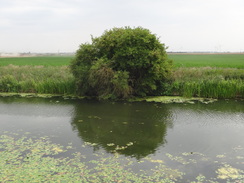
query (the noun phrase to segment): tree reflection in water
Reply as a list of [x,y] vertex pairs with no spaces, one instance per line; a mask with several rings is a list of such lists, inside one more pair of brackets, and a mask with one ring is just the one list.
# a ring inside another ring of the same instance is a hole
[[102,147],[105,150],[110,153],[116,152],[128,156],[134,157],[140,159],[155,152],[158,147],[166,143],[165,137],[167,132],[168,127],[172,128],[172,115],[170,111],[167,107],[167,105],[158,105],[151,103],[125,103],[119,102],[111,103],[113,102],[81,101],[75,105],[75,108],[72,121],[73,130],[78,132],[83,141],[95,144],[94,151]]

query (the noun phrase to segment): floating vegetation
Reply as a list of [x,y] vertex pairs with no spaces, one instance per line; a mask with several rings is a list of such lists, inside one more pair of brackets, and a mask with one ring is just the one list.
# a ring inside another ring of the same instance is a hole
[[132,142],[130,142],[125,145],[130,146],[131,146],[135,143]]
[[99,119],[99,120],[103,118],[96,116],[88,116],[89,119]]
[[106,145],[109,146],[111,146],[109,147],[116,145],[114,143],[110,143]]
[[196,102],[194,101],[199,101],[199,102],[207,104],[212,103],[218,100],[214,99],[208,98],[203,98],[189,97],[191,98],[176,96],[156,96],[150,97],[151,96],[147,97],[139,98],[134,98],[129,101],[135,102],[133,101],[144,101],[149,102],[166,103],[186,103],[193,104]]
[[85,145],[90,146],[97,146],[99,144],[96,143],[84,142]]
[[[134,161],[133,159],[122,156],[117,153],[111,156],[105,156],[103,153],[99,152],[94,153],[94,159],[89,161],[81,152],[77,152],[67,157],[66,153],[69,153],[69,149],[72,149],[72,144],[70,143],[65,147],[52,143],[48,137],[41,137],[37,139],[28,138],[17,134],[12,134],[6,133],[0,136],[0,182],[96,182],[138,182],[142,183],[147,182],[159,182],[163,183],[176,182],[185,182],[185,177],[186,173],[179,168],[174,169],[166,165],[168,160],[184,165],[180,167],[192,166],[202,160],[201,157],[205,157],[205,155],[197,152],[186,152],[176,155],[166,153],[166,158],[162,159],[159,159],[147,156],[139,161]],[[222,164],[215,169],[216,177],[208,177],[204,174],[200,174],[194,178],[197,181],[186,181],[193,183],[218,182],[224,180],[228,182],[244,182],[244,171],[227,164]],[[147,170],[142,169],[136,174],[132,168],[144,163],[149,163],[153,164],[153,167]],[[113,143],[110,143],[106,145],[120,149],[125,148],[125,146],[119,146]],[[95,146],[98,144],[86,142],[84,146]],[[133,145],[133,142],[129,142],[125,145],[128,147]]]
[[152,160],[154,159],[150,160],[150,162],[155,163],[164,163],[163,160]]
[[122,150],[126,149],[128,147],[126,146],[119,146],[117,145],[115,149],[115,151]]
[[[76,153],[70,158],[64,157],[64,152],[67,152],[67,149],[59,145],[51,143],[47,137],[35,140],[24,137],[17,139],[7,135],[1,135],[0,142],[0,166],[1,170],[0,175],[0,182],[10,182],[8,181],[17,182],[152,182],[171,182],[181,177],[182,173],[177,170],[170,169],[163,165],[161,165],[154,170],[138,174],[133,172],[130,167],[133,163],[131,160],[122,158],[118,156],[114,156],[105,158],[101,155],[97,154],[98,159],[90,161],[86,163],[83,162],[84,158],[81,153]],[[96,144],[85,143],[88,145],[94,145]],[[87,165],[93,164],[92,168]],[[122,162],[126,160],[126,164]],[[162,163],[159,160],[158,163]]]
[[220,179],[230,179],[228,180],[238,179],[242,178],[242,180],[244,179],[244,175],[240,175],[242,174],[241,173],[243,174],[244,172],[243,170],[241,170],[231,167],[233,166],[228,165],[224,165],[224,166],[220,168],[215,172],[219,175],[217,177]]
[[189,164],[196,163],[196,160],[194,159],[189,159],[191,158],[188,159],[183,156],[174,156],[168,153],[166,153],[166,155],[170,160],[175,161],[181,164],[185,165]]
[[227,156],[225,155],[218,155],[215,157],[220,158],[225,158]]

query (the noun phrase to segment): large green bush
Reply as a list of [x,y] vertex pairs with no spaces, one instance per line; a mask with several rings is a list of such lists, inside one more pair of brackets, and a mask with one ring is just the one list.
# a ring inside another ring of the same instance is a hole
[[157,37],[148,30],[140,27],[136,28],[125,27],[123,28],[114,28],[104,32],[102,36],[95,38],[92,37],[92,43],[81,44],[71,65],[71,69],[76,79],[78,93],[81,95],[97,96],[105,98],[125,98],[131,96],[162,95],[169,80],[171,73],[171,69],[172,63],[167,57],[165,45],[161,43]]

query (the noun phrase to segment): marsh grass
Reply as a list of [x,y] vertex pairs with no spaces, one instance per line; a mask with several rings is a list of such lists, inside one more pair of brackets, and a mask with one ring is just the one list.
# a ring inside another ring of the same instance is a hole
[[3,92],[29,93],[34,93],[57,94],[75,94],[75,82],[73,76],[69,71],[69,69],[67,66],[55,67],[50,66],[46,67],[42,66],[21,66],[10,65],[6,66],[0,67],[0,91]]
[[240,98],[244,98],[244,69],[228,68],[221,68],[203,67],[201,68],[180,68],[176,69],[173,75],[173,82],[171,86],[170,93],[176,95],[188,97],[196,97],[217,98],[234,98],[238,97]]
[[209,67],[194,67],[188,68],[182,67],[174,70],[173,77],[174,80],[181,81],[193,81],[212,80],[222,80],[239,79],[244,80],[244,69],[230,68]]
[[244,85],[243,81],[239,80],[227,80],[229,81],[223,80],[224,81],[204,80],[206,81],[198,82],[188,82],[184,83],[182,88],[179,88],[179,91],[182,91],[181,95],[187,97],[191,97],[195,96],[196,97],[215,98],[228,98],[243,97]]

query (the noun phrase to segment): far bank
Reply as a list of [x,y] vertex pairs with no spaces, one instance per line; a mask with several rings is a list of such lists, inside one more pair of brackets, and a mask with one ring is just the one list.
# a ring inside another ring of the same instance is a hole
[[[171,83],[166,86],[166,91],[160,96],[172,96],[193,97],[214,98],[219,99],[240,98],[244,99],[244,69],[212,67],[193,67],[189,68],[181,67],[174,69]],[[77,96],[75,85],[75,80],[68,66],[33,66],[29,65],[23,66],[9,65],[0,67],[0,92],[9,93],[13,92],[16,93],[29,93],[44,94],[61,95],[65,96],[68,95]]]

